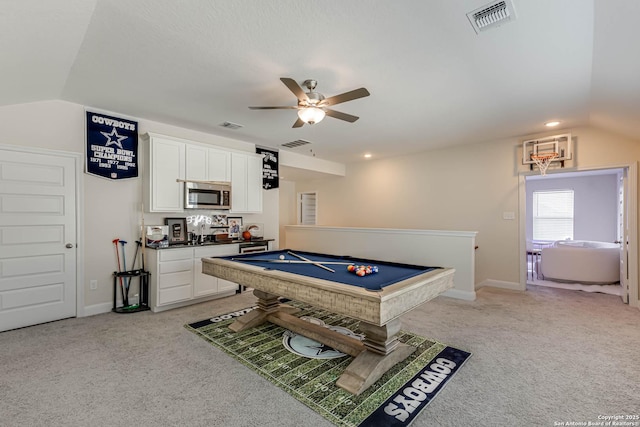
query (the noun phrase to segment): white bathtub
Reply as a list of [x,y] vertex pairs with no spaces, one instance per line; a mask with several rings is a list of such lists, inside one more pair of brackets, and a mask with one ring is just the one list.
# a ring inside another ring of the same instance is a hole
[[558,241],[551,247],[543,248],[541,252],[540,270],[545,280],[549,280],[569,282],[578,282],[588,284],[610,284],[620,282],[620,248],[618,244],[605,242],[583,241]]

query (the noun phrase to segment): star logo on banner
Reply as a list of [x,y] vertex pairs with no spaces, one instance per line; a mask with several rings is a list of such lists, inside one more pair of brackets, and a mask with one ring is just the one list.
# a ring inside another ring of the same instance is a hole
[[106,146],[112,145],[116,145],[118,148],[123,149],[122,142],[124,140],[128,138],[127,136],[122,136],[118,134],[115,127],[114,126],[111,133],[103,132],[99,132],[102,134],[107,138]]

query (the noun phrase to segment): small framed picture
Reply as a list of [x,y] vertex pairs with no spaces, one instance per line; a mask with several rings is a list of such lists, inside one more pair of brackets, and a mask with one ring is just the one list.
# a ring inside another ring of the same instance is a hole
[[227,215],[219,214],[221,215],[212,215],[212,222],[211,226],[213,227],[220,228],[225,228],[228,226],[227,219]]
[[186,218],[165,218],[165,223],[168,227],[168,239],[169,245],[176,244],[182,244],[187,242],[187,225]]
[[234,239],[238,239],[241,233],[243,225],[243,221],[242,217],[227,217],[227,219],[229,230],[229,238]]

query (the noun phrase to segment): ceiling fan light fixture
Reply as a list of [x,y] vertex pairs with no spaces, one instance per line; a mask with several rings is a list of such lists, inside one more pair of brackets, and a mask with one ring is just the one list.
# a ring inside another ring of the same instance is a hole
[[311,106],[311,107],[302,108],[298,110],[298,117],[303,121],[308,124],[314,124],[322,121],[326,114],[325,111],[320,108]]

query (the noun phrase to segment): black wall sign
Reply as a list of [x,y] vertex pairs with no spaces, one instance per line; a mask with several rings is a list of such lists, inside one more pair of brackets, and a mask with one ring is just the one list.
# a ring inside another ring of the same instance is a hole
[[98,113],[86,112],[86,123],[87,127],[86,136],[86,173],[112,179],[121,179],[138,177],[138,123],[130,120],[121,119]]
[[279,180],[278,157],[278,151],[271,150],[263,148],[256,147],[256,153],[263,155],[263,166],[262,170],[263,174],[263,189],[274,189],[279,187]]

